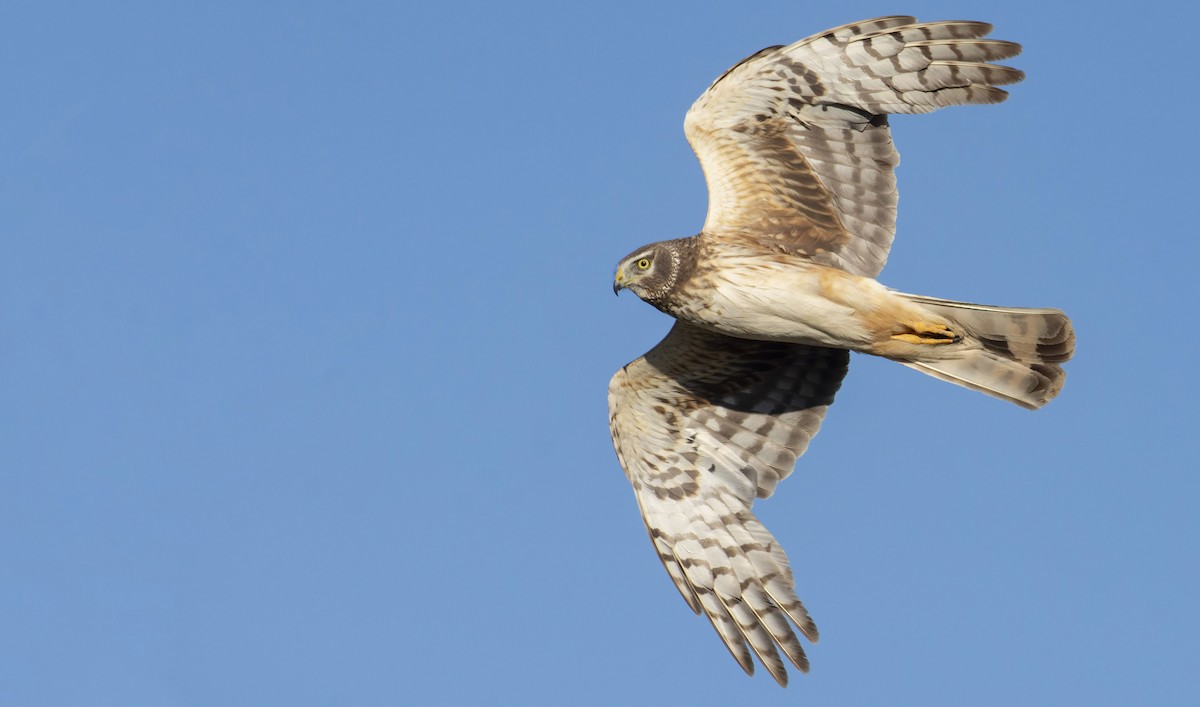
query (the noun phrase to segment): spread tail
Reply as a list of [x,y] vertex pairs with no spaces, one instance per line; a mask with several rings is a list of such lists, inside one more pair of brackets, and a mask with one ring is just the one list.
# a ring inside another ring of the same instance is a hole
[[1070,359],[1074,352],[1075,338],[1071,322],[1062,311],[1055,309],[1026,309],[974,304],[913,295],[903,295],[910,301],[935,312],[958,326],[957,331],[963,335],[963,341],[951,347],[935,347],[937,356],[899,361],[929,375],[1032,409],[1040,408],[1059,393],[1065,381],[1065,373],[1060,364]]

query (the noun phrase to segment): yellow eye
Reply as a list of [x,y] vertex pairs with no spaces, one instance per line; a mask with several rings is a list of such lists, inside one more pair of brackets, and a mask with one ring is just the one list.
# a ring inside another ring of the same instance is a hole
[[647,270],[650,266],[650,259],[643,258],[637,262],[637,266],[639,270]]

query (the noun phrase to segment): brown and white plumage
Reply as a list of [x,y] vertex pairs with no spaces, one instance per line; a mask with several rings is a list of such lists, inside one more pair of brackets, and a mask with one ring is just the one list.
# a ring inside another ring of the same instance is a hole
[[1074,332],[1063,312],[978,305],[894,292],[874,280],[886,261],[895,228],[897,156],[885,114],[928,112],[943,106],[1000,102],[1007,94],[997,86],[1021,81],[1021,71],[989,63],[1017,55],[1020,45],[985,38],[991,26],[976,22],[917,23],[912,17],[887,17],[842,26],[785,47],[763,49],[728,70],[690,107],[684,130],[702,165],[711,195],[707,219],[700,235],[648,244],[620,260],[613,290],[627,289],[678,320],[662,343],[615,374],[609,388],[610,426],[617,455],[629,478],[657,554],[690,607],[707,616],[741,667],[752,674],[754,653],[782,686],[787,680],[785,659],[804,671],[809,666],[795,630],[815,642],[817,630],[795,594],[792,571],[782,548],[750,511],[753,500],[771,495],[816,433],[846,371],[849,350],[887,357],[923,372],[1028,408],[1040,407],[1062,390],[1062,364],[1074,353]]
[[782,685],[788,677],[777,648],[802,671],[809,667],[804,651],[788,619],[810,640],[817,640],[817,630],[795,593],[791,570],[784,550],[749,510],[755,497],[770,497],[779,481],[789,475],[816,432],[847,370],[848,353],[844,350],[785,343],[737,340],[678,321],[663,342],[613,376],[609,394],[611,428],[618,457],[632,483],[651,539],[672,580],[692,609],[707,616],[739,664],[753,673],[752,650]]
[[977,22],[916,23],[913,17],[887,17],[843,26],[790,45],[764,50],[742,61],[715,82],[692,106],[685,119],[685,132],[704,169],[711,199],[703,233],[716,239],[753,239],[856,274],[874,277],[883,267],[894,235],[897,197],[893,169],[900,159],[892,143],[886,114],[926,113],[943,106],[1001,102],[1008,94],[995,86],[1021,81],[1023,72],[987,63],[1017,55],[1020,45],[985,38],[992,26]]

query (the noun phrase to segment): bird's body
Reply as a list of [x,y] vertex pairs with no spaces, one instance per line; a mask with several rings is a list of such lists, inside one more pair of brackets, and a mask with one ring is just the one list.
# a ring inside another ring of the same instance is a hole
[[[735,244],[716,243],[702,235],[658,243],[640,249],[621,261],[627,267],[649,256],[652,263],[667,262],[674,272],[670,289],[659,295],[650,293],[642,297],[663,312],[699,328],[735,338],[838,348],[889,358],[934,375],[1031,409],[1041,406],[1060,391],[1064,375],[1059,364],[1073,353],[1073,328],[1060,310],[998,307],[916,296],[892,290],[874,279],[813,262],[810,258]],[[618,268],[618,279],[633,278]]]
[[892,333],[891,329],[900,321],[920,321],[926,313],[877,281],[784,253],[764,253],[755,249],[732,247],[713,248],[708,258],[712,272],[680,283],[680,304],[671,303],[661,309],[666,313],[715,332],[741,338],[842,348],[869,353],[879,353],[872,348]]
[[609,386],[610,427],[619,460],[627,472],[658,555],[689,606],[709,620],[747,673],[756,654],[781,685],[788,679],[780,653],[803,671],[809,664],[792,626],[815,642],[817,629],[795,595],[791,566],[781,547],[749,510],[754,499],[771,495],[815,435],[846,371],[849,351],[882,356],[947,381],[1032,409],[1058,395],[1075,342],[1070,320],[1059,310],[1000,307],[945,300],[893,291],[875,280],[886,260],[896,225],[895,153],[885,113],[921,113],[952,105],[1000,102],[1007,94],[996,86],[1021,80],[1021,72],[987,62],[1018,54],[1019,45],[985,38],[991,26],[976,22],[917,23],[911,17],[885,17],[836,28],[790,45],[762,50],[729,69],[693,104],[684,129],[704,169],[710,193],[709,214],[699,235],[648,244],[619,261],[613,290],[627,289],[677,320],[673,329],[657,347],[618,371]]

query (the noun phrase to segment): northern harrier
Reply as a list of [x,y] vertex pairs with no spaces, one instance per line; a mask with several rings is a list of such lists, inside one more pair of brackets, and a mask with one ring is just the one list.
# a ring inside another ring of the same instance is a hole
[[710,196],[707,218],[699,235],[640,247],[618,263],[613,290],[628,289],[677,321],[663,341],[614,375],[609,388],[610,427],[617,455],[630,481],[655,549],[679,591],[693,611],[706,615],[743,670],[753,674],[753,652],[782,686],[788,681],[783,656],[803,672],[809,664],[792,625],[814,643],[818,631],[795,593],[792,571],[783,549],[751,512],[752,500],[770,496],[811,442],[847,370],[848,350],[882,356],[942,379],[1034,410],[1058,394],[1075,344],[1071,323],[1060,310],[995,307],[899,293],[876,282],[894,235],[897,196],[893,168],[897,163],[886,114],[930,112],[943,106],[998,103],[1008,94],[996,87],[1021,81],[1023,72],[990,63],[1018,55],[1018,44],[985,38],[991,25],[964,21],[917,23],[913,17],[887,17],[841,26],[793,44],[764,49],[731,68],[705,91],[686,114],[685,133],[703,168]]

